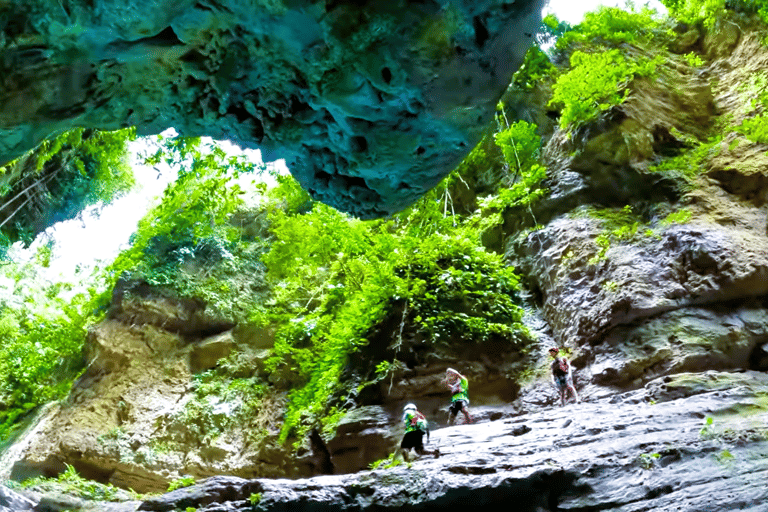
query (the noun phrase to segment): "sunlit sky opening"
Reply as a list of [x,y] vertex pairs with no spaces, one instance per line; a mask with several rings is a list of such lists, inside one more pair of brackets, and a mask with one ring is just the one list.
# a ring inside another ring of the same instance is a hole
[[[78,267],[86,272],[97,265],[109,264],[120,251],[128,247],[129,238],[139,221],[158,200],[166,186],[175,179],[175,171],[166,167],[158,170],[141,164],[141,153],[146,151],[147,143],[144,138],[131,143],[130,150],[137,186],[133,191],[103,208],[93,207],[88,209],[77,219],[58,223],[39,236],[29,249],[23,249],[20,243],[15,245],[9,256],[18,261],[31,259],[39,247],[53,239],[54,243],[50,269],[46,273],[46,278],[53,280],[72,280]],[[574,25],[581,21],[585,13],[594,10],[600,5],[625,7],[625,0],[551,0],[542,14],[554,13],[560,19]],[[261,163],[261,153],[257,150],[243,150],[229,143],[222,143],[223,148],[230,154],[244,154],[257,165]],[[648,6],[662,13],[667,11],[658,0],[651,0],[647,2],[635,2],[636,7]],[[280,172],[287,172],[284,162],[280,161],[273,163]]]

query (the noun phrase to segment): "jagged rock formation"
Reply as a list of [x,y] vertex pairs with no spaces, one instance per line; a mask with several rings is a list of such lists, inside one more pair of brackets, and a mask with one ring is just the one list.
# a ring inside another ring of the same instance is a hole
[[475,144],[537,30],[544,0],[417,1],[381,0],[362,2],[323,1],[149,0],[138,2],[15,0],[0,3],[0,77],[0,165],[22,154],[53,133],[76,126],[111,130],[136,125],[139,134],[154,134],[173,126],[183,135],[205,135],[263,149],[266,159],[285,158],[292,173],[315,198],[361,217],[379,217],[407,207],[448,173]]
[[[533,215],[544,228],[509,239],[504,250],[529,281],[557,343],[578,347],[577,365],[584,368],[584,381],[635,387],[661,375],[714,368],[768,370],[758,353],[768,338],[764,325],[768,287],[768,247],[765,180],[768,175],[767,145],[752,142],[728,129],[726,124],[737,125],[746,114],[750,100],[743,87],[751,65],[765,65],[768,52],[758,32],[737,29],[732,23],[726,30],[719,27],[705,34],[695,31],[681,53],[695,48],[712,59],[703,69],[694,70],[673,53],[656,81],[634,80],[628,100],[569,140],[558,130],[544,148],[551,175],[552,195],[533,208]],[[690,140],[701,140],[713,135],[713,128],[726,135],[693,172],[696,176],[691,183],[649,168],[658,155],[678,151]],[[625,239],[613,234],[598,209],[616,214],[623,208],[632,214],[623,221],[626,227],[635,222],[636,234]],[[663,221],[670,212],[686,212],[686,220],[680,223]]]

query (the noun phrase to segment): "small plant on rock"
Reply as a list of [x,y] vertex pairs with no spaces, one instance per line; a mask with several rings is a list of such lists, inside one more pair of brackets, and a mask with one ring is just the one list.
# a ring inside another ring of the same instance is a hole
[[653,468],[655,464],[656,460],[658,460],[662,455],[658,453],[652,453],[648,454],[644,453],[638,456],[638,462],[640,466],[644,469],[649,470]]
[[175,480],[170,483],[167,492],[171,492],[178,489],[191,486],[195,484],[195,478],[191,476],[186,476],[188,477],[183,477]]
[[397,466],[403,464],[403,460],[397,457],[397,452],[392,452],[389,456],[383,459],[378,460],[374,462],[369,465],[369,469],[373,470],[380,469],[389,469]]

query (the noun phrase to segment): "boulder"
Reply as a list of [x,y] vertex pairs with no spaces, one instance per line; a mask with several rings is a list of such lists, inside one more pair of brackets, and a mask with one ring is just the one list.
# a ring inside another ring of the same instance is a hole
[[190,368],[192,373],[198,373],[215,367],[220,359],[228,356],[232,351],[235,346],[235,341],[231,332],[226,332],[219,335],[204,339],[193,344],[190,354]]
[[388,457],[399,445],[402,429],[398,430],[399,418],[393,419],[382,406],[366,406],[351,410],[339,421],[334,435],[326,442],[334,469],[334,473],[339,474],[351,473],[366,469],[371,462]]

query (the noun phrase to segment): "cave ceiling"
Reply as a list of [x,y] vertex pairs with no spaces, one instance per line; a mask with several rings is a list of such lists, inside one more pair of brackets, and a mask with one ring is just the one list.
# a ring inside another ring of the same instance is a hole
[[262,149],[264,160],[284,158],[292,173],[313,198],[365,219],[385,216],[407,207],[448,174],[476,143],[493,115],[497,102],[533,40],[545,0],[323,0],[0,0],[0,165],[18,157],[52,135],[77,126],[111,130],[135,125],[138,135],[157,134],[172,126],[184,136],[205,136],[229,140],[242,147]]

